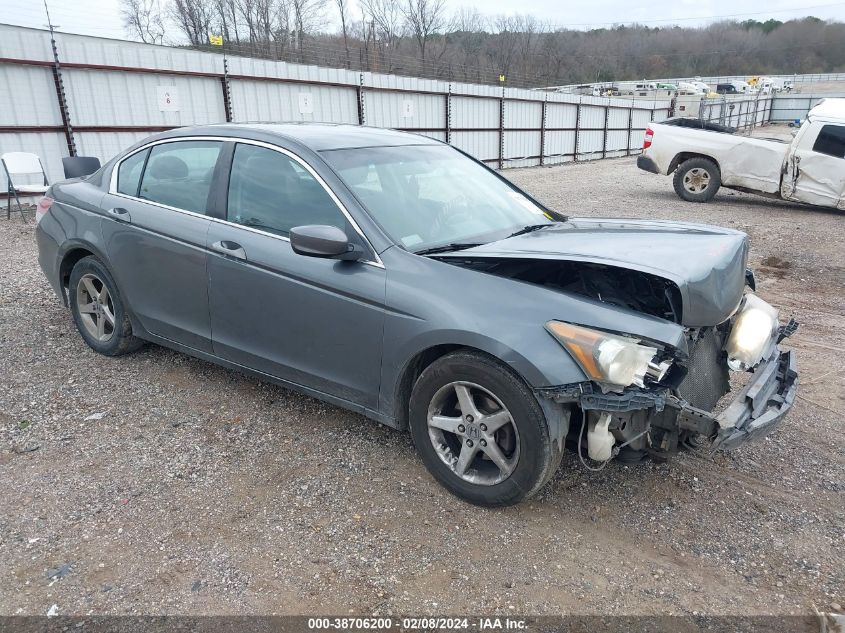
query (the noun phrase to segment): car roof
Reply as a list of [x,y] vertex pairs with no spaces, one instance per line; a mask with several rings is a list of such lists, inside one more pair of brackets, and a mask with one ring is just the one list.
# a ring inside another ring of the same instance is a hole
[[838,122],[845,122],[845,99],[841,98],[824,98],[808,112],[807,118],[814,120]]
[[292,140],[315,151],[369,147],[378,147],[412,145],[438,145],[440,142],[425,136],[396,130],[349,124],[315,123],[233,123],[177,128],[169,131],[158,138],[164,138],[205,135],[229,136],[266,141],[268,137],[277,137],[281,140]]

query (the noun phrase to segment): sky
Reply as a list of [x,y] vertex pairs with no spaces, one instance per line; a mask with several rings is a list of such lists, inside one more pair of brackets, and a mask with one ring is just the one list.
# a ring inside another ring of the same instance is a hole
[[[654,26],[667,26],[674,23],[685,26],[701,26],[723,16],[739,20],[752,18],[762,21],[771,18],[783,20],[811,15],[821,18],[845,21],[845,1],[817,0],[666,0],[534,0],[447,0],[447,6],[453,10],[463,7],[470,7],[489,15],[527,13],[557,26],[583,29],[637,22]],[[52,22],[60,26],[58,30],[114,38],[125,38],[120,15],[119,0],[48,0]],[[39,0],[0,0],[0,22],[42,28],[47,22],[43,2]],[[327,18],[333,18],[330,2]],[[171,39],[179,37],[175,33]]]

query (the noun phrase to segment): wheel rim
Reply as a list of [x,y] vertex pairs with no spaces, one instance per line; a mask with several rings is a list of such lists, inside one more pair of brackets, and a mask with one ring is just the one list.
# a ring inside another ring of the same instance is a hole
[[78,310],[81,324],[90,335],[100,342],[106,342],[111,339],[114,334],[115,321],[113,300],[104,282],[97,276],[89,273],[82,276],[79,281],[76,290],[76,303]]
[[436,393],[429,407],[427,422],[429,437],[434,448],[441,460],[455,475],[468,482],[481,485],[495,485],[507,479],[515,470],[520,454],[520,440],[516,426],[510,413],[498,398],[488,390],[476,384],[462,381],[448,383]]
[[697,194],[703,192],[709,186],[711,177],[709,172],[705,169],[701,168],[693,168],[686,172],[683,181],[684,187],[688,192]]

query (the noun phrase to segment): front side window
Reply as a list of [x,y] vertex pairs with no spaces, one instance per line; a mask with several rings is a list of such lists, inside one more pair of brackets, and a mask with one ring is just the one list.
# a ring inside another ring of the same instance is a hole
[[235,150],[231,171],[228,196],[227,219],[231,222],[256,228],[287,237],[291,228],[304,225],[331,225],[345,230],[347,225],[346,218],[320,183],[297,162],[281,152],[262,147],[239,143]]
[[412,252],[453,243],[480,243],[500,239],[526,226],[550,223],[564,217],[542,209],[514,187],[510,186],[481,165],[448,146],[434,145],[409,145],[393,147],[377,147],[323,151],[322,155],[335,170],[392,239]]
[[137,197],[143,167],[150,150],[147,149],[136,153],[124,160],[119,166],[118,173],[117,192],[136,197]]
[[221,141],[177,141],[152,146],[140,186],[139,197],[180,209],[205,214],[214,170],[222,145]]
[[845,126],[835,125],[824,125],[818,135],[813,147],[813,151],[839,158],[845,158]]

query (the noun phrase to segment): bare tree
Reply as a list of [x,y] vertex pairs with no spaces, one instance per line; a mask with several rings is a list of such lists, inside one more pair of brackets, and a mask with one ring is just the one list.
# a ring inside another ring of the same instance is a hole
[[304,62],[304,44],[306,37],[316,30],[326,5],[327,0],[290,0],[290,4],[292,11],[296,41],[299,54],[299,61]]
[[346,67],[349,68],[350,64],[350,57],[348,39],[349,4],[349,0],[333,0],[338,11],[341,23],[341,27],[344,45],[346,61]]
[[211,0],[172,0],[170,7],[170,16],[192,45],[201,45],[209,43],[207,39],[211,28],[214,11]]
[[162,44],[165,32],[163,17],[158,0],[121,0],[120,5],[122,18],[124,26],[131,36],[138,37],[142,42],[150,44]]
[[446,25],[446,0],[407,0],[402,10],[407,24],[411,33],[417,42],[423,64],[424,65],[426,54],[426,45],[433,34],[438,32]]
[[381,56],[386,58],[387,64],[383,71],[390,72],[394,70],[393,61],[402,34],[403,18],[401,6],[398,0],[360,0],[361,8],[365,15],[365,21],[370,22],[370,28]]

